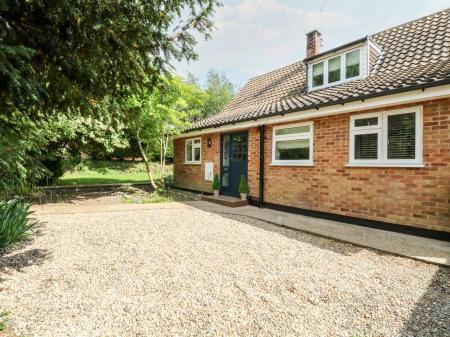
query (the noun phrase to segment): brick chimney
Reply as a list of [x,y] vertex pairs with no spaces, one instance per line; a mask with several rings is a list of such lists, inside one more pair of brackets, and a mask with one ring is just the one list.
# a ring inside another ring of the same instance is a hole
[[316,55],[320,53],[321,42],[322,42],[321,34],[318,30],[314,30],[306,34],[307,38],[307,58],[309,58]]

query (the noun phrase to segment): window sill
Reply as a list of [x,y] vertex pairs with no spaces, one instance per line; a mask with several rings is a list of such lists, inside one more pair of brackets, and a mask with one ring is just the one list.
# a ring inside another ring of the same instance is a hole
[[184,162],[184,165],[201,165],[201,162]]
[[311,167],[315,165],[312,163],[270,163],[269,166],[302,166]]
[[423,164],[371,164],[369,163],[365,164],[361,163],[359,164],[346,164],[345,167],[370,167],[389,168],[423,168],[426,166]]

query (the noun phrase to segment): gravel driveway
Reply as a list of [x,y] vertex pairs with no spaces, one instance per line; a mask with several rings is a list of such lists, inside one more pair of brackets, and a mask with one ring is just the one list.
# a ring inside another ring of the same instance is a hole
[[10,332],[18,336],[87,336],[321,336],[450,336],[450,273],[447,269],[350,245],[279,227],[255,219],[208,212],[186,206],[175,209],[160,208],[151,210],[41,215],[42,225],[34,241],[0,257],[0,307],[10,310]]

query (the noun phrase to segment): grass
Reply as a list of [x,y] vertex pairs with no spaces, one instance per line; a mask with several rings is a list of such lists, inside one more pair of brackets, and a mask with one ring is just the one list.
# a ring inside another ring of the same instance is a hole
[[5,309],[4,310],[0,312],[0,332],[4,331],[6,329],[8,322],[9,311]]
[[[58,181],[58,185],[81,185],[104,184],[135,183],[144,182],[148,182],[148,179],[144,164],[142,162],[106,161],[85,160],[72,170],[63,175]],[[159,168],[157,162],[153,166],[153,171],[155,179],[159,179]],[[172,166],[168,164],[165,174],[171,174]]]

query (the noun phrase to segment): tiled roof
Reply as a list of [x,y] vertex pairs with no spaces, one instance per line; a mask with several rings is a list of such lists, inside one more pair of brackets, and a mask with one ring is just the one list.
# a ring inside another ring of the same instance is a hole
[[191,130],[228,124],[295,111],[372,97],[429,86],[450,83],[450,8],[443,11],[379,32],[367,38],[376,43],[382,50],[374,67],[366,78],[352,81],[308,93],[306,86],[306,69],[305,62],[301,61],[253,78],[239,91],[222,112],[214,116],[200,120],[193,125]]

